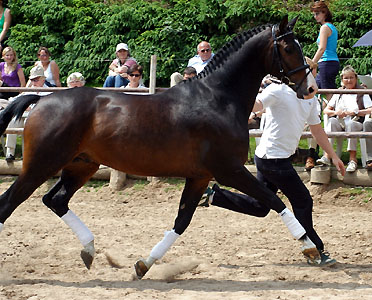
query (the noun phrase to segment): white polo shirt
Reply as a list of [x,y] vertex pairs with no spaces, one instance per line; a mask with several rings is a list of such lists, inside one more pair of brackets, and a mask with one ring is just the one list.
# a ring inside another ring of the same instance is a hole
[[309,99],[299,99],[296,94],[291,88],[284,84],[278,84],[272,83],[259,94],[256,97],[261,101],[266,112],[266,116],[264,130],[259,144],[256,149],[255,153],[258,157],[271,159],[278,158],[289,158],[295,151],[297,147],[306,123],[310,125],[315,125],[320,123],[317,107],[318,103],[316,97]]

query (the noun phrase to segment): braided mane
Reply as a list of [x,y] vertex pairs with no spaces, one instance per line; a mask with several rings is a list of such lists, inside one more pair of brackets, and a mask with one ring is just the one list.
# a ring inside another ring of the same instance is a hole
[[206,76],[215,70],[222,65],[227,61],[229,56],[240,49],[244,43],[248,41],[249,39],[265,30],[273,25],[261,25],[247,31],[240,33],[236,36],[229,42],[224,45],[213,57],[211,60],[203,70],[203,71],[198,74],[195,78],[201,78]]

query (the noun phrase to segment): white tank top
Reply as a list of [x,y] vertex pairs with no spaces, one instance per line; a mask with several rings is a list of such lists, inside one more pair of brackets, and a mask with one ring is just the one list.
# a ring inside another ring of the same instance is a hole
[[[48,65],[47,69],[45,71],[44,69],[44,74],[46,78],[46,82],[47,81],[52,84],[55,85],[56,85],[51,69],[51,61]],[[41,62],[37,62],[40,63],[38,64],[42,66]]]

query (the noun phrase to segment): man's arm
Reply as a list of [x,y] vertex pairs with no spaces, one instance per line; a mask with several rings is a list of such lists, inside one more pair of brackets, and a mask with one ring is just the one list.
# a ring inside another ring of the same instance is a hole
[[263,106],[262,102],[258,99],[256,99],[255,102],[254,106],[252,110],[252,112],[256,112],[261,111],[263,110]]
[[343,177],[345,174],[345,168],[343,163],[337,155],[334,150],[331,144],[329,143],[328,138],[321,124],[320,123],[315,125],[310,125],[310,130],[313,136],[316,140],[319,145],[329,156],[332,160],[333,163],[341,174]]

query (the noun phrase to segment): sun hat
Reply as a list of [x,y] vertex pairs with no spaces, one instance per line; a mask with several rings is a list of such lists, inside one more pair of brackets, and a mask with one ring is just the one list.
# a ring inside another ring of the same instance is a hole
[[85,84],[85,79],[83,75],[79,72],[74,72],[69,75],[67,79],[67,83],[69,83],[73,81],[80,81]]
[[36,66],[31,69],[29,79],[33,79],[39,77],[45,77],[43,78],[47,77],[45,76],[43,67],[39,65]]
[[127,44],[125,43],[119,43],[116,47],[116,52],[117,52],[123,49],[124,50],[128,51],[129,49]]

